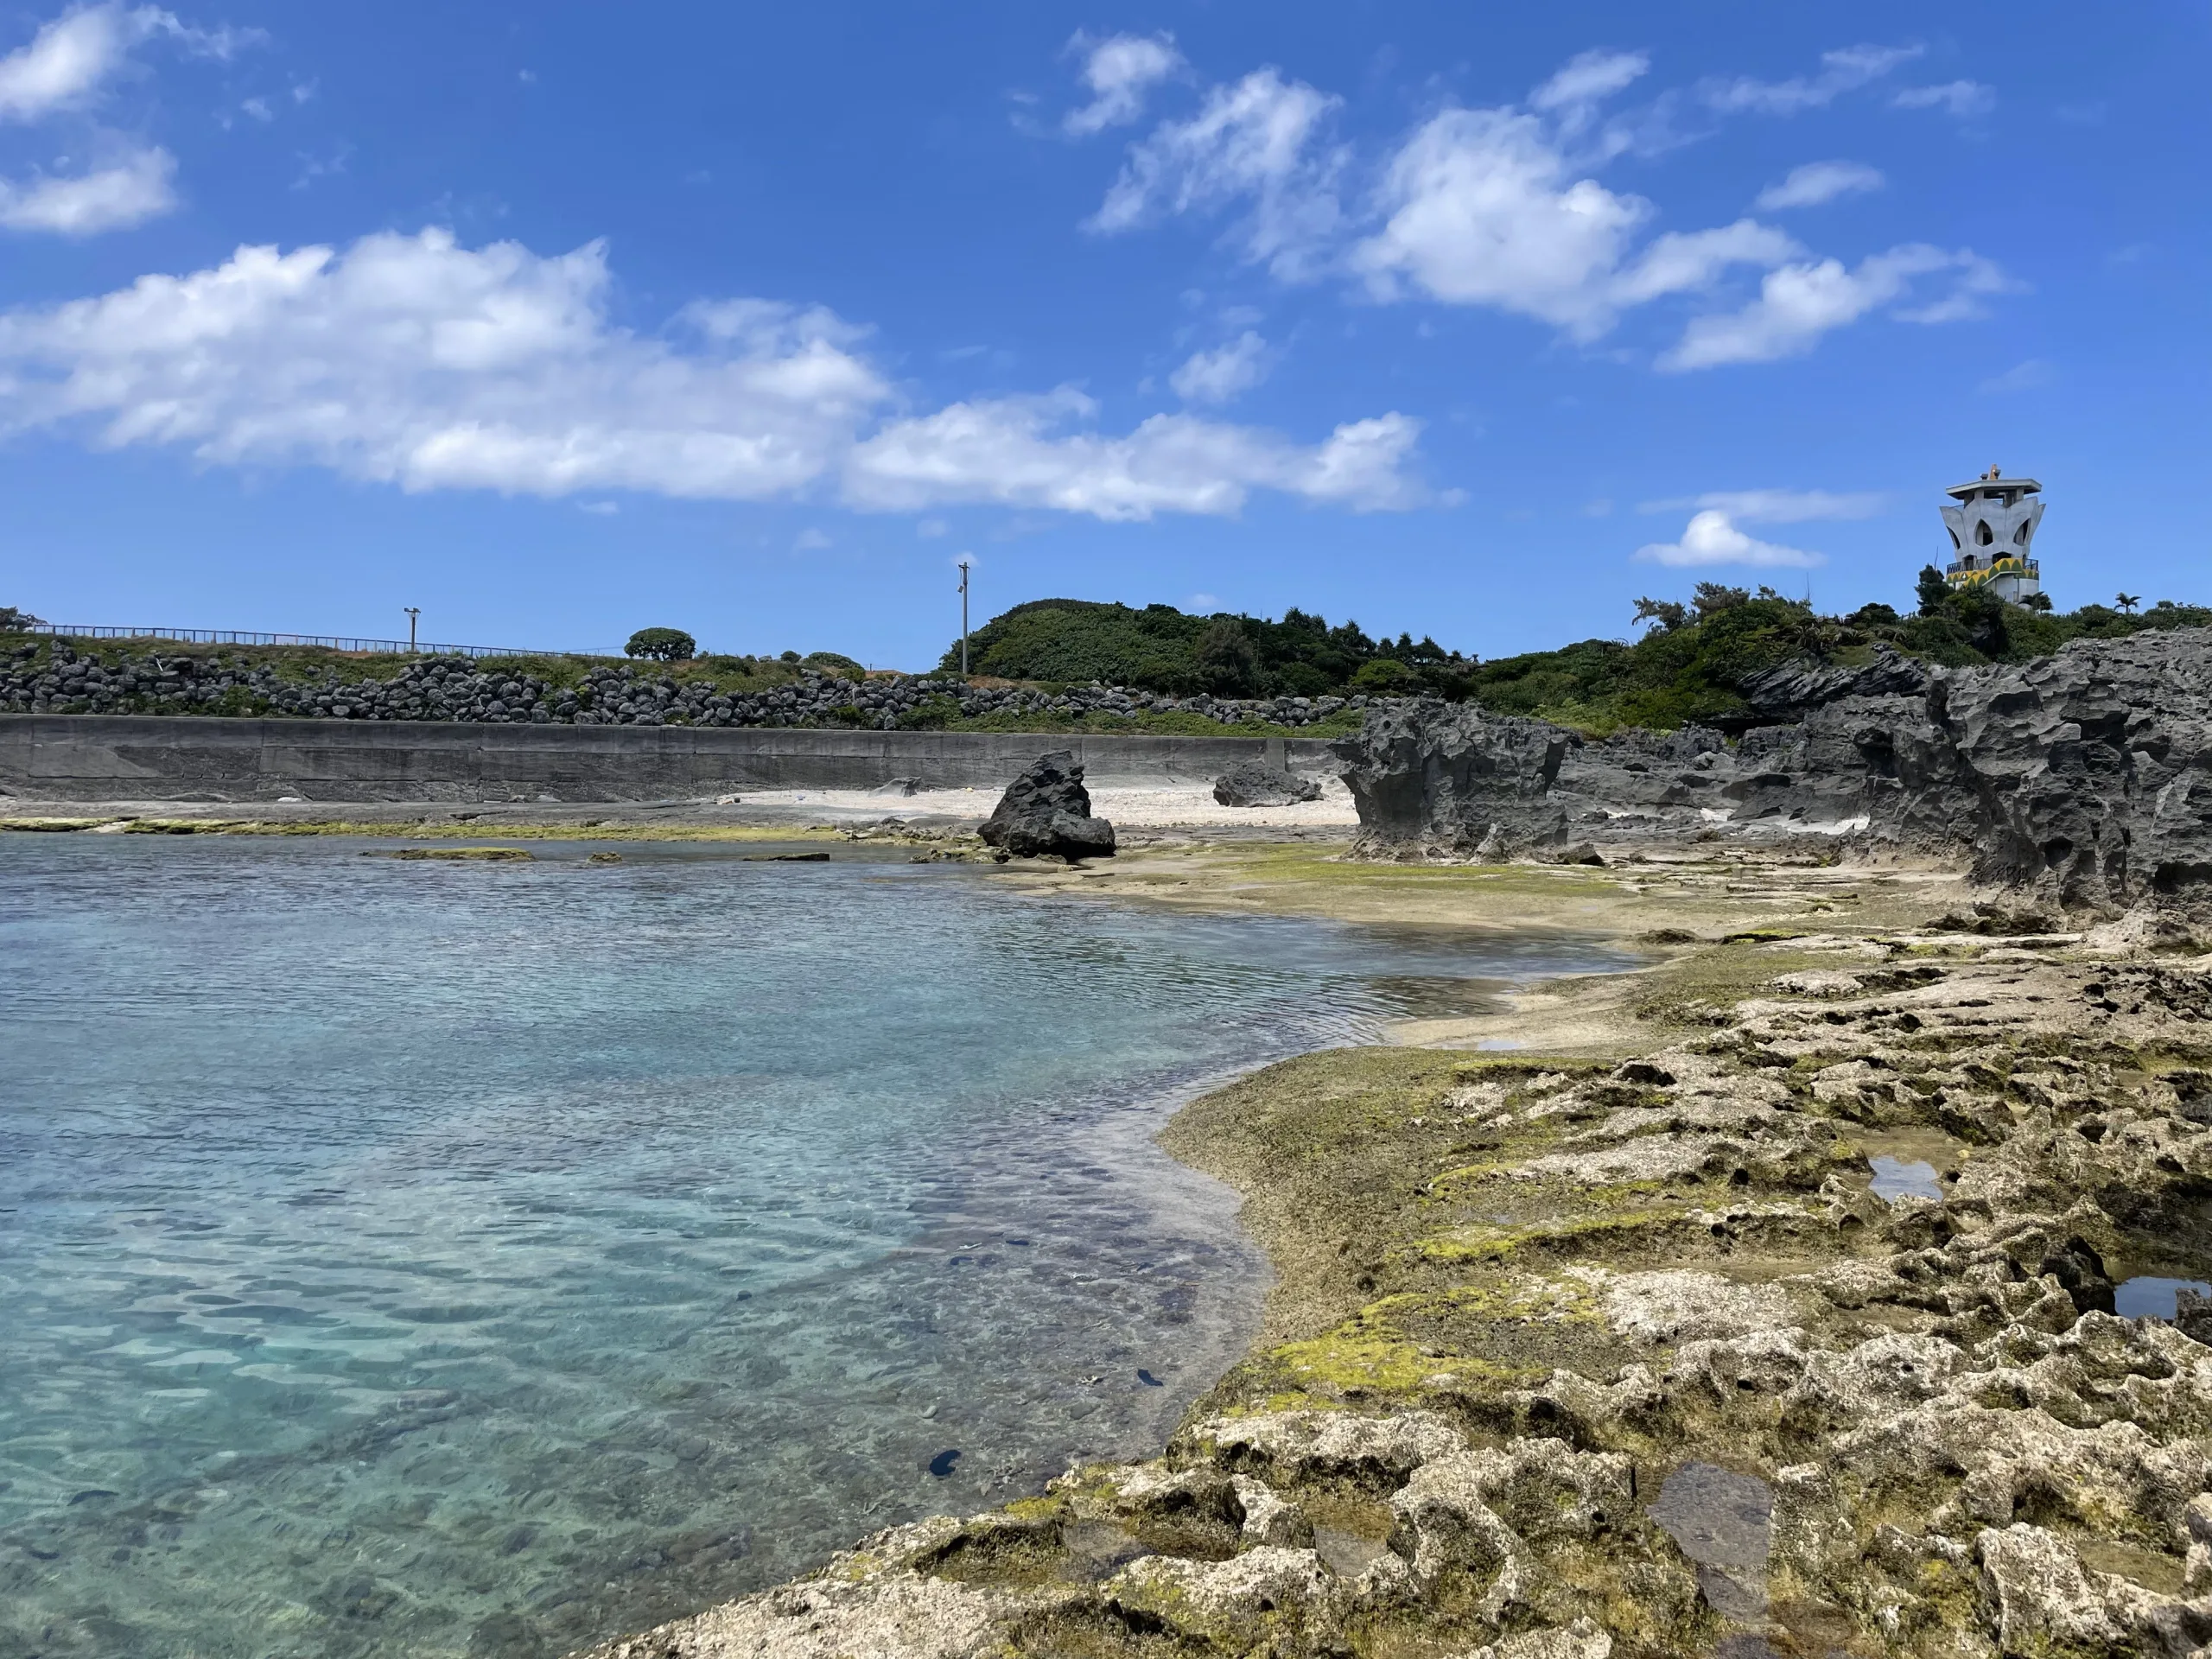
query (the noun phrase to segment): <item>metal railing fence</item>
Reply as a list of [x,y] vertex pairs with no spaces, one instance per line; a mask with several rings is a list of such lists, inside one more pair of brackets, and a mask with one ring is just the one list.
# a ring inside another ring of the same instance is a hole
[[531,656],[621,656],[620,650],[582,652],[506,646],[489,646],[349,638],[147,626],[96,626],[40,623],[23,631],[60,638],[111,640],[159,639],[184,643],[267,646],[318,647],[350,653],[458,656],[476,658]]

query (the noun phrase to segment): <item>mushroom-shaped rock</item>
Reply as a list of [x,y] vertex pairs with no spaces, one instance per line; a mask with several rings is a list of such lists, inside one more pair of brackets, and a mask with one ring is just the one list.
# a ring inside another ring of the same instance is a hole
[[1017,857],[1056,855],[1071,860],[1113,855],[1116,849],[1115,832],[1109,821],[1091,816],[1090,798],[1083,785],[1084,769],[1071,751],[1062,750],[1042,756],[1014,781],[979,832],[985,843]]

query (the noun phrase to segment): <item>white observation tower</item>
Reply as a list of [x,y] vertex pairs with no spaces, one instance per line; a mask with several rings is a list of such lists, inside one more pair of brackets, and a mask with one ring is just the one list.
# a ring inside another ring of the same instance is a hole
[[2035,498],[2041,486],[2033,478],[2007,478],[1994,466],[1975,480],[1950,487],[1946,493],[1955,504],[1940,509],[1957,556],[1947,568],[1947,578],[1955,591],[1986,588],[1999,598],[2015,604],[2040,593],[2039,563],[2030,552],[2045,505]]

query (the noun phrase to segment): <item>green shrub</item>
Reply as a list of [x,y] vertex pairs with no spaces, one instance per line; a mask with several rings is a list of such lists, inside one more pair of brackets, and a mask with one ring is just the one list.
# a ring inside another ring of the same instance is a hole
[[803,665],[814,667],[858,683],[866,679],[866,671],[861,663],[847,656],[829,651],[819,651],[808,654],[803,660]]

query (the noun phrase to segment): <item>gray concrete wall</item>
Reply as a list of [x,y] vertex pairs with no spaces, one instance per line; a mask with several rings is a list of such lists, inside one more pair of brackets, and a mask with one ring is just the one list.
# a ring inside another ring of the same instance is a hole
[[1335,770],[1327,743],[1306,740],[688,728],[590,727],[231,718],[0,715],[0,789],[24,798],[60,800],[269,800],[284,795],[327,801],[502,801],[550,796],[564,801],[648,801],[754,789],[874,789],[895,778],[912,778],[926,788],[1002,787],[1040,753],[1073,748],[1096,786],[1207,782],[1236,760],[1264,756],[1301,770]]

